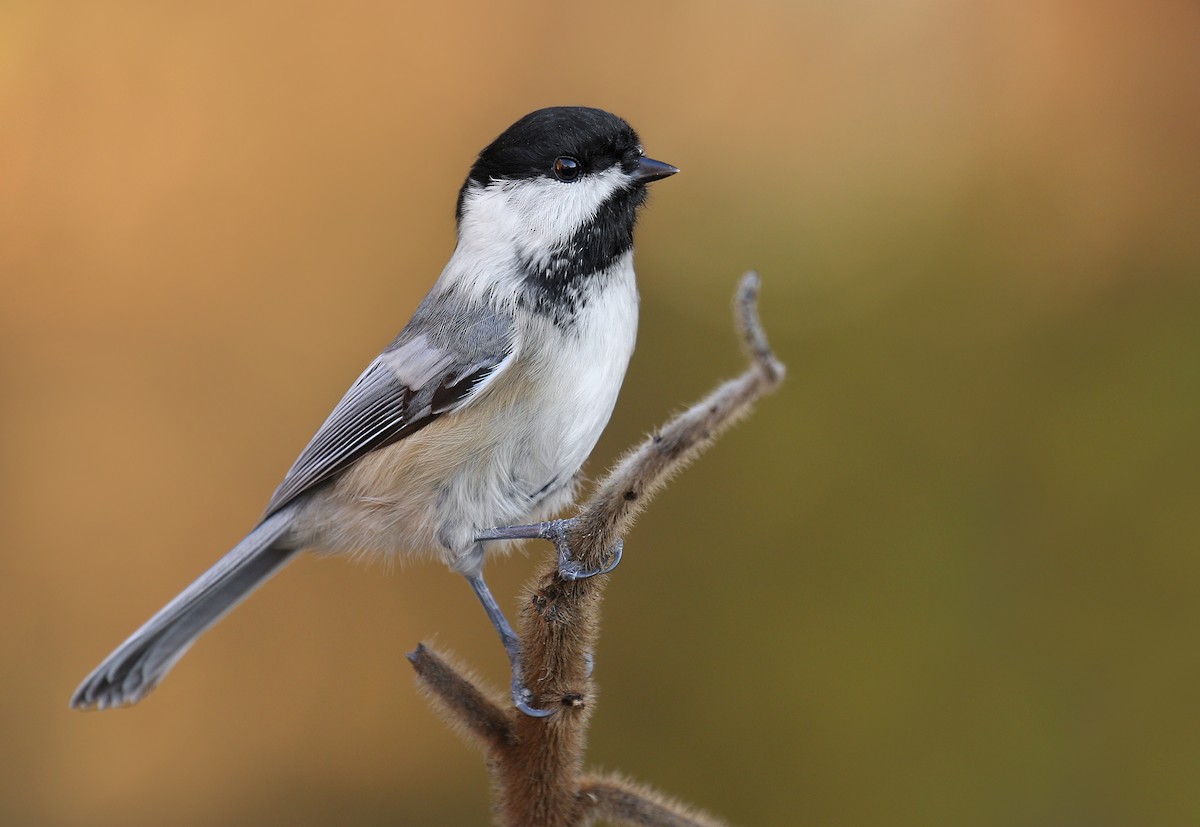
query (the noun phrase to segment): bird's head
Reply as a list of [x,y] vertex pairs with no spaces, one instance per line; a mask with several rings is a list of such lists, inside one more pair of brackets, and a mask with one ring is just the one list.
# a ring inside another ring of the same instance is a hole
[[536,268],[550,259],[573,261],[573,268],[599,270],[630,249],[637,208],[645,201],[647,184],[678,172],[674,166],[645,157],[637,134],[623,119],[599,109],[580,107],[552,107],[531,112],[508,128],[481,152],[459,194],[457,213],[460,242],[484,249],[509,249]]

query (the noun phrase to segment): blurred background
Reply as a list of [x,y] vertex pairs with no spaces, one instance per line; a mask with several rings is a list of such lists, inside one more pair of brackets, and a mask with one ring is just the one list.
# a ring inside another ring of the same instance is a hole
[[[15,825],[487,824],[486,769],[416,693],[404,654],[422,639],[459,655],[499,687],[507,678],[503,655],[465,583],[436,564],[389,568],[309,557],[292,566],[205,637],[142,706],[98,715],[67,711],[69,693],[100,658],[249,530],[290,462],[360,370],[404,323],[453,250],[455,194],[477,150],[534,107],[570,102],[609,108],[633,122],[650,154],[684,170],[656,187],[639,229],[641,338],[620,403],[589,468],[594,474],[667,415],[741,368],[727,308],[740,272],[761,269],[766,328],[790,372],[785,388],[671,486],[638,525],[608,592],[590,757],[743,825],[1176,825],[1200,823],[1200,437],[1200,7],[1182,0],[907,0],[710,3],[64,3],[8,1],[0,6],[0,602],[4,697],[0,712],[0,823]],[[492,584],[511,612],[533,561],[519,555],[490,565]]]

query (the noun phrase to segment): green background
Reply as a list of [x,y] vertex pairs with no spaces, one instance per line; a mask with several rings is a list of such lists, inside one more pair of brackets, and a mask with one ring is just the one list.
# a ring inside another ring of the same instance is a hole
[[[1180,825],[1200,823],[1200,476],[1200,11],[1195,4],[1055,0],[747,3],[6,3],[0,6],[0,655],[0,823],[18,825],[486,824],[487,776],[478,756],[446,730],[415,690],[404,654],[422,639],[456,653],[501,686],[506,663],[467,586],[438,565],[373,566],[305,557],[205,637],[150,700],[130,710],[88,715],[66,710],[69,692],[98,659],[243,535],[298,450],[359,371],[405,321],[452,251],[454,197],[474,153],[516,117],[541,105],[582,103],[615,110],[636,125],[650,154],[684,170],[656,187],[640,226],[637,259],[643,302],[638,349],[614,418],[589,467],[597,475],[621,449],[740,367],[728,304],[741,271],[760,269],[764,322],[789,373],[786,385],[652,504],[608,590],[590,758],[744,825]],[[520,556],[490,564],[492,585],[509,608],[533,564]]]

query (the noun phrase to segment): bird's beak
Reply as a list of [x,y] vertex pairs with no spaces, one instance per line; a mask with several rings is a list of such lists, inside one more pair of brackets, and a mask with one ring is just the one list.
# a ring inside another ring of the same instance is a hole
[[666,163],[648,158],[642,157],[630,177],[633,183],[642,185],[668,177],[680,171],[678,168]]

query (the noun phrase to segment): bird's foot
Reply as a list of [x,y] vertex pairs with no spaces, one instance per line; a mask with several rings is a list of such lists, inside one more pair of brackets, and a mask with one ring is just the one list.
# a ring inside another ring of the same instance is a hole
[[490,529],[482,532],[475,538],[479,541],[513,539],[543,539],[554,543],[558,557],[558,571],[563,580],[578,580],[609,573],[620,563],[623,553],[623,541],[618,539],[609,551],[611,558],[607,564],[595,569],[585,570],[575,558],[569,544],[567,533],[573,522],[573,518],[549,521],[528,525],[512,526]]

